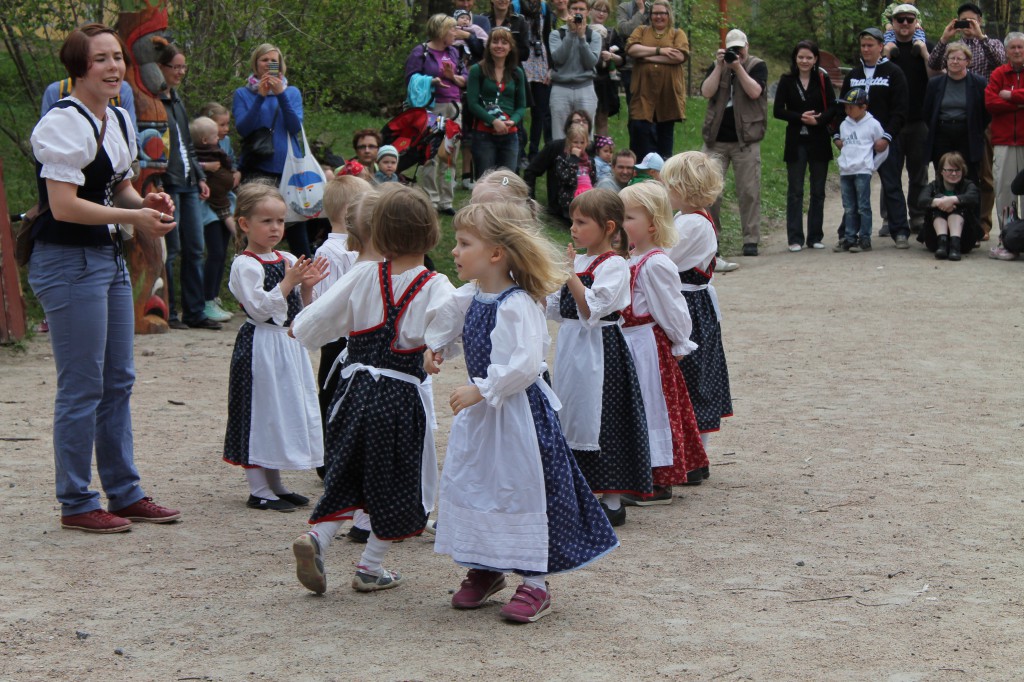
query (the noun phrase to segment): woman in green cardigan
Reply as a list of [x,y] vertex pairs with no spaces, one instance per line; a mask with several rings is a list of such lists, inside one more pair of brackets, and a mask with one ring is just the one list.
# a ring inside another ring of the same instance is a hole
[[526,110],[526,81],[524,72],[519,66],[516,44],[512,32],[503,25],[490,31],[483,60],[470,68],[467,85],[467,101],[472,116],[476,119],[472,145],[472,149],[476,178],[494,167],[503,167],[515,170],[518,162],[518,130]]

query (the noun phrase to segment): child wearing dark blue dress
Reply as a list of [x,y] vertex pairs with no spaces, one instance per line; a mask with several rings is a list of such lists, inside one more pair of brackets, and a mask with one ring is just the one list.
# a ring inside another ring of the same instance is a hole
[[541,377],[550,340],[540,302],[565,277],[558,269],[556,249],[540,234],[529,208],[520,204],[498,202],[468,206],[455,217],[456,246],[452,251],[460,279],[473,281],[456,291],[427,340],[434,353],[435,366],[454,352],[461,337],[471,383],[454,390],[449,402],[455,414],[441,482],[436,548],[470,570],[451,602],[456,609],[478,608],[506,585],[505,572],[521,574],[523,581],[499,615],[514,622],[534,622],[551,612],[551,596],[546,576],[578,569],[598,559],[618,545],[614,531],[585,480],[562,433],[557,414],[558,399]]

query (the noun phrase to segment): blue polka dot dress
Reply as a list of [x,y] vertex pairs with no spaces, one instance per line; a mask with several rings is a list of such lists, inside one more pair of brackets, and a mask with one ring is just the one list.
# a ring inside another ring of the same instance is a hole
[[295,260],[292,255],[276,251],[263,257],[247,251],[233,261],[230,286],[246,313],[248,321],[238,329],[229,374],[228,417],[224,443],[223,460],[244,467],[260,466],[277,469],[307,469],[322,465],[323,460],[322,424],[316,400],[316,383],[308,355],[296,340],[287,336],[286,331],[303,306],[298,286],[284,296],[278,287],[284,277],[286,260]]
[[[653,487],[649,439],[642,395],[631,353],[618,324],[607,324],[571,336],[566,321],[579,320],[579,312],[574,298],[566,285],[562,287],[558,297],[559,316],[564,322],[558,338],[559,346],[555,369],[555,388],[564,405],[594,403],[599,421],[599,434],[596,444],[575,444],[571,432],[565,431],[577,462],[594,493],[622,493],[641,494],[650,493]],[[578,277],[588,290],[594,285],[596,270],[612,257],[622,262],[626,298],[620,310],[629,304],[629,270],[622,259],[610,252],[597,257]],[[600,357],[599,397],[590,393],[594,370],[583,357],[594,334],[600,335],[600,343],[596,351]],[[601,318],[603,322],[615,323],[622,317],[617,310]],[[566,361],[569,355],[575,356],[575,362]],[[579,347],[567,347],[575,340]]]
[[596,560],[619,545],[616,536],[580,470],[565,439],[549,397],[558,400],[539,376],[547,343],[545,324],[540,307],[521,288],[513,287],[496,296],[476,292],[466,311],[461,332],[469,375],[486,398],[455,416],[442,478],[436,551],[449,554],[462,566],[535,575],[571,571]]
[[[355,509],[363,509],[371,515],[374,533],[383,540],[395,540],[421,533],[428,517],[422,499],[422,466],[427,418],[417,384],[385,375],[375,376],[366,370],[354,372],[340,381],[328,412],[325,489],[310,518],[311,523],[349,518]],[[378,326],[350,332],[347,346],[348,356],[341,370],[355,365],[401,373],[421,383],[428,377],[423,368],[423,347],[402,350],[397,347],[399,319],[424,286],[436,274],[423,270],[397,301],[391,287],[391,263],[386,261],[378,265],[378,278],[385,311],[384,319]]]

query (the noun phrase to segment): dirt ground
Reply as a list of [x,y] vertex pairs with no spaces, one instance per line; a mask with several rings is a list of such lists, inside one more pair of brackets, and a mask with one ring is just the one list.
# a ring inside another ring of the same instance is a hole
[[[394,546],[387,562],[409,576],[407,585],[380,594],[356,594],[347,584],[361,547],[339,539],[327,555],[329,592],[315,597],[296,583],[290,543],[305,527],[305,515],[247,511],[244,475],[220,460],[232,332],[191,331],[137,338],[134,417],[137,460],[148,495],[184,511],[184,521],[171,526],[137,524],[130,534],[99,536],[60,530],[52,483],[51,422],[55,372],[45,335],[36,338],[25,353],[1,352],[0,680],[639,680],[1009,680],[1023,677],[1024,398],[1022,265],[989,260],[982,249],[959,263],[937,262],[920,245],[902,253],[880,238],[873,253],[786,252],[784,233],[767,238],[759,258],[740,258],[741,270],[717,277],[736,413],[711,442],[712,477],[701,487],[680,489],[672,506],[629,511],[619,550],[585,570],[552,579],[554,614],[532,626],[513,626],[498,619],[499,598],[477,611],[457,612],[448,605],[462,573],[423,536]],[[463,365],[453,361],[436,385],[441,455],[447,435],[447,393],[464,380]],[[317,496],[317,477],[306,473],[285,475],[296,491]],[[836,225],[840,202],[836,191],[828,198],[826,225]]]

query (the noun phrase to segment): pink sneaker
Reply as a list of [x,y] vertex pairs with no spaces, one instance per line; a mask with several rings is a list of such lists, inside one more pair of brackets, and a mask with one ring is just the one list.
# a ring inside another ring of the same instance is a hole
[[551,612],[551,599],[548,591],[529,587],[522,583],[508,604],[501,608],[500,615],[505,619],[522,623],[535,622]]
[[61,521],[62,528],[95,533],[117,533],[131,530],[132,522],[101,509],[98,509],[79,514],[62,516]]
[[989,252],[989,258],[1006,261],[1011,261],[1017,259],[1018,255],[1005,249],[1002,245],[998,245],[991,248]]
[[126,507],[116,510],[111,510],[110,513],[116,516],[133,521],[156,523],[169,523],[181,519],[181,512],[177,510],[166,508],[153,502],[152,498],[146,497]]
[[452,606],[457,609],[473,609],[482,606],[490,596],[506,588],[506,581],[503,573],[478,569],[470,569],[460,588],[452,597]]

